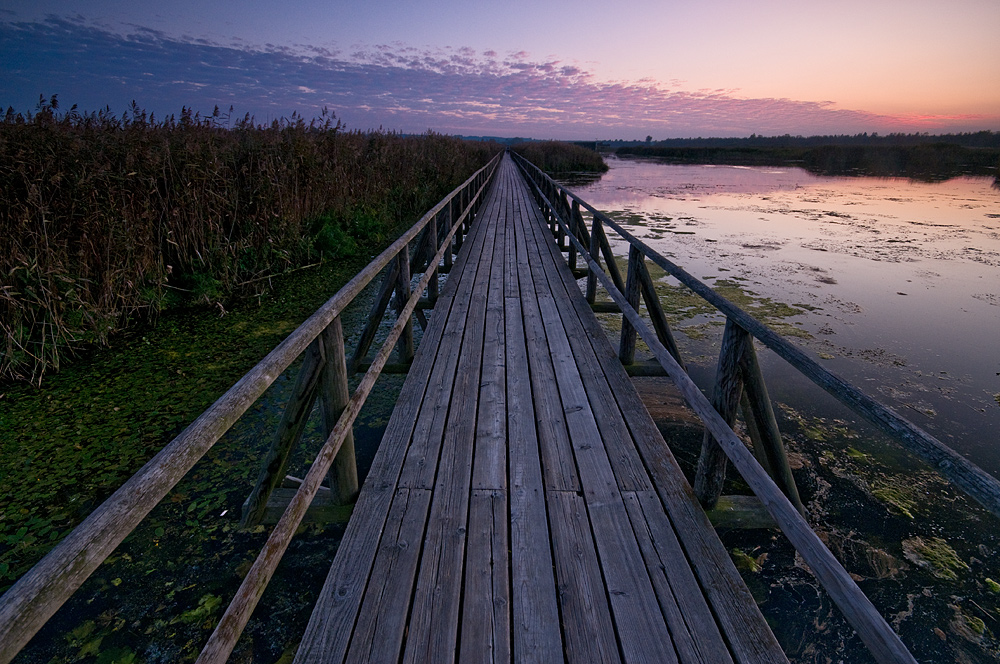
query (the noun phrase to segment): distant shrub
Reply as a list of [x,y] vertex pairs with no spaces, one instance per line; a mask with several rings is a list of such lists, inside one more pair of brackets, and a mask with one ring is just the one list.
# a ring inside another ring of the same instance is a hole
[[0,380],[21,379],[38,383],[47,368],[57,368],[66,356],[82,346],[105,343],[115,331],[152,320],[165,307],[218,300],[248,289],[266,288],[266,276],[319,260],[348,258],[380,244],[458,184],[500,149],[496,145],[431,134],[405,137],[394,133],[346,131],[332,113],[308,123],[299,115],[260,126],[249,115],[233,121],[217,111],[206,118],[187,110],[159,121],[136,106],[119,118],[106,111],[97,113],[59,112],[56,98],[41,101],[35,114],[8,112],[0,120],[0,325],[5,341],[0,353]]
[[511,149],[525,158],[547,173],[590,172],[606,172],[609,168],[599,153],[575,144],[558,141],[541,141],[515,144]]

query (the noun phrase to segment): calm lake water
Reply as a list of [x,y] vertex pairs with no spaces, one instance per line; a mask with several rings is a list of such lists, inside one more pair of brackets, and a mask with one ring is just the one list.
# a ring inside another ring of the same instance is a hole
[[[989,472],[1000,476],[1000,207],[1000,192],[989,178],[958,178],[934,184],[895,178],[815,176],[799,168],[677,165],[611,158],[611,170],[592,184],[573,183],[572,189],[597,208],[612,214],[651,246],[709,284],[721,279],[735,280],[752,293],[789,304],[806,304],[811,310],[790,320],[813,337],[800,342],[833,370],[962,453]],[[779,360],[773,370],[782,371]]]

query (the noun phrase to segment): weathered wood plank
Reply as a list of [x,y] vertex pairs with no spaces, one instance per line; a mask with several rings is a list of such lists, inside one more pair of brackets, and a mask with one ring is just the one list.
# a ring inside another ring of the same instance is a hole
[[509,662],[511,657],[509,570],[508,519],[507,500],[504,491],[474,489],[470,500],[469,530],[466,563],[459,663],[464,664],[492,664]]
[[[536,298],[535,285],[532,275],[532,259],[537,260],[537,251],[528,252],[527,245],[535,243],[530,228],[525,227],[525,217],[528,213],[526,196],[518,200],[518,215],[516,220],[517,238],[517,275],[520,285],[522,315],[528,359],[532,368],[530,378],[532,389],[540,397],[534,400],[534,411],[546,488],[553,490],[579,491],[579,483],[575,462],[565,423],[565,415],[555,387],[555,378],[543,325]],[[509,303],[507,308],[512,309],[516,303]]]
[[547,499],[551,513],[553,545],[567,660],[571,662],[621,662],[608,599],[602,582],[600,569],[583,498],[574,493],[555,491],[549,493]]
[[351,643],[345,662],[356,663],[398,661],[406,629],[406,619],[421,547],[431,493],[422,489],[403,489],[397,490],[391,504],[372,570],[371,579],[366,589],[357,621],[350,636]]
[[543,433],[546,429],[531,416],[533,404],[550,403],[536,387],[536,371],[529,372],[529,365],[537,367],[527,345],[522,307],[533,303],[532,284],[520,279],[526,272],[520,265],[525,255],[519,213],[515,218],[515,241],[518,258],[518,269],[512,276],[517,280],[520,297],[505,298],[505,330],[507,354],[507,386],[509,458],[512,606],[512,651],[516,661],[544,663],[558,661],[564,656],[548,525],[542,470],[544,450]]
[[484,345],[482,356],[482,375],[479,383],[480,395],[472,485],[474,489],[492,489],[507,491],[506,408],[504,321],[504,286],[506,225],[505,214],[508,203],[507,196],[493,203],[495,209],[484,209],[489,223],[496,225],[486,304]]
[[[602,439],[620,488],[624,490],[645,490],[651,487],[646,469],[632,442],[621,412],[598,365],[592,361],[592,349],[590,340],[580,321],[579,315],[570,308],[558,307],[563,329],[569,341],[574,357],[579,358],[576,364]],[[539,234],[540,226],[534,224],[534,237],[537,243],[533,246],[535,271],[535,277],[545,290],[562,303],[566,297],[579,298],[579,289],[569,274],[570,282],[564,281],[568,274],[560,271],[559,266],[565,266],[551,242],[546,242],[544,236]]]
[[475,242],[469,261],[478,256],[476,276],[472,289],[469,312],[460,348],[457,369],[452,389],[452,400],[442,440],[433,487],[434,491],[402,661],[406,664],[425,662],[453,662],[456,654],[473,457],[486,311],[487,286],[489,282],[497,224],[481,219],[480,224],[486,221],[482,247]]
[[654,491],[624,493],[626,507],[643,555],[657,591],[657,595],[677,650],[678,659],[683,663],[698,662],[709,664],[732,662],[732,658],[708,605],[674,532],[673,527]]

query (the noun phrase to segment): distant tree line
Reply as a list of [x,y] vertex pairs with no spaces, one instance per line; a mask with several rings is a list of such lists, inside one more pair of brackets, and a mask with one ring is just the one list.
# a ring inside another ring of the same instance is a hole
[[737,148],[741,147],[772,148],[816,147],[821,146],[913,146],[939,143],[972,148],[1000,148],[1000,132],[985,131],[951,134],[904,133],[878,134],[878,132],[840,135],[794,136],[788,134],[777,136],[761,136],[756,134],[743,138],[679,138],[654,141],[649,137],[645,140],[579,141],[579,145],[593,149],[613,149],[638,146],[680,148]]

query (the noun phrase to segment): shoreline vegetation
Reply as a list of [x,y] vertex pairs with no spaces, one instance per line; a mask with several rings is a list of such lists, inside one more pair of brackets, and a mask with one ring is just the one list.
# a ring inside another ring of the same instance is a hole
[[237,119],[218,111],[204,117],[187,109],[161,120],[134,105],[126,114],[59,112],[57,98],[41,99],[36,113],[0,115],[0,233],[0,328],[5,340],[0,355],[0,382],[25,381],[40,386],[43,376],[83,349],[106,346],[113,335],[150,325],[161,312],[193,306],[215,307],[221,314],[230,298],[262,294],[270,277],[326,261],[335,261],[368,253],[433,204],[502,148],[495,143],[467,141],[433,133],[412,137],[384,131],[348,131],[332,112],[308,122],[299,114],[264,125],[248,115]]
[[858,175],[884,177],[904,177],[929,182],[940,181],[963,175],[992,176],[1000,183],[1000,133],[980,132],[976,134],[937,136],[912,135],[820,137],[752,137],[745,139],[706,139],[672,140],[629,145],[601,144],[602,149],[611,148],[617,156],[653,158],[674,164],[715,164],[759,166],[797,166],[817,175],[844,176]]
[[610,169],[600,154],[593,149],[572,143],[559,141],[534,141],[519,143],[511,146],[511,150],[517,153],[549,174],[558,173],[584,172],[591,173],[604,173]]

